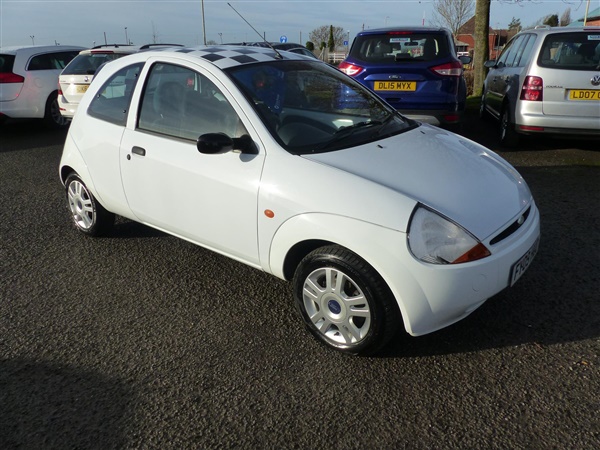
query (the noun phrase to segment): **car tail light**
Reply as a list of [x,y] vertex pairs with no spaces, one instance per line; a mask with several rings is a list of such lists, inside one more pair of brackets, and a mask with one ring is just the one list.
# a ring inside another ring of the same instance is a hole
[[453,61],[453,62],[431,67],[430,70],[431,70],[439,75],[446,76],[461,76],[463,72],[463,64],[459,61]]
[[534,76],[527,76],[524,81],[520,97],[521,100],[536,101],[543,101],[543,82],[542,78]]
[[363,67],[359,66],[346,62],[343,61],[338,65],[338,69],[343,72],[350,76],[355,76],[361,73],[364,69]]
[[58,95],[61,96],[63,95],[62,89],[60,83],[58,83]]
[[23,78],[25,77],[9,72],[7,73],[0,73],[0,83],[23,83],[25,79]]

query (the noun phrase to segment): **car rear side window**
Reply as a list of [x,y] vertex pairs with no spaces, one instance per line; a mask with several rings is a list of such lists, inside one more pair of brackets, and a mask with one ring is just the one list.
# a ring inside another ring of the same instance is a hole
[[451,50],[449,47],[447,35],[439,33],[428,33],[393,32],[385,34],[369,35],[358,36],[355,41],[351,49],[350,57],[369,63],[387,63],[397,61],[401,62],[424,61],[430,61],[449,56]]
[[28,65],[27,70],[31,71],[40,70],[63,70],[67,65],[78,53],[77,51],[69,51],[67,52],[58,52],[36,55],[31,58]]
[[88,109],[88,114],[96,118],[119,125],[125,125],[133,91],[137,82],[143,63],[138,63],[121,69],[105,82],[93,99]]
[[12,73],[13,66],[15,58],[15,55],[7,54],[0,54],[0,73]]
[[548,35],[544,41],[537,61],[539,66],[558,69],[571,70],[597,70],[600,63],[600,32],[595,31],[589,32],[558,33]]

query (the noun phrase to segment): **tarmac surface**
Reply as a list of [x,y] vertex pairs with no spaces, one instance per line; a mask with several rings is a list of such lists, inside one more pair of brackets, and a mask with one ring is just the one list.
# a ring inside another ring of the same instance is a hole
[[[49,132],[31,122],[0,126],[0,449],[216,448],[281,449],[339,448],[344,449],[600,449],[600,183],[600,151],[598,143],[529,139],[522,151],[500,153],[515,164],[528,183],[542,213],[542,242],[534,263],[514,287],[500,293],[460,323],[428,336],[412,338],[400,333],[380,356],[364,358],[343,356],[321,346],[304,328],[294,308],[290,285],[269,275],[141,225],[121,219],[109,237],[94,239],[81,236],[71,225],[57,171],[65,132]],[[466,125],[464,133],[495,149],[493,125],[475,122]]]

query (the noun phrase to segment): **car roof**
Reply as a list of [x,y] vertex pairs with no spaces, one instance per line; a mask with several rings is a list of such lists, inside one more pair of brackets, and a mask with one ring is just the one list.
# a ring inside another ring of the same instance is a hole
[[373,29],[364,30],[358,33],[357,36],[362,36],[367,35],[387,33],[394,32],[413,32],[417,33],[422,32],[438,32],[450,33],[449,29],[442,27],[434,27],[416,26],[412,27],[406,26],[400,27],[388,27]]
[[48,46],[38,45],[33,46],[14,46],[0,47],[0,53],[5,54],[11,54],[15,55],[22,52],[32,54],[46,53],[59,51],[63,51],[82,50],[86,47],[77,46],[63,45],[52,45]]
[[158,43],[156,44],[146,44],[141,46],[129,44],[110,44],[100,45],[87,49],[81,51],[80,54],[94,54],[92,53],[105,54],[113,53],[126,54],[135,53],[141,51],[161,48],[176,47],[184,47],[180,44],[176,44]]
[[190,57],[203,59],[211,63],[215,66],[221,69],[226,69],[232,67],[261,62],[284,60],[307,60],[314,61],[314,59],[307,56],[289,52],[276,52],[269,48],[254,46],[237,46],[224,44],[221,45],[190,47],[175,49],[169,49],[159,52],[163,55],[167,54],[176,55],[186,54]]

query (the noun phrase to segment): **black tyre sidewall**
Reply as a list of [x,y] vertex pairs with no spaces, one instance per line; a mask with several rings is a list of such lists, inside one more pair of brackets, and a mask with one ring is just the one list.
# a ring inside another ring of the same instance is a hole
[[44,116],[43,121],[46,127],[53,129],[63,129],[69,126],[69,122],[63,119],[61,123],[56,122],[52,114],[52,107],[53,103],[58,102],[58,93],[55,91],[49,96],[46,102]]
[[[299,265],[294,276],[293,287],[296,306],[307,327],[316,338],[327,346],[347,354],[360,355],[372,354],[381,348],[395,333],[399,319],[397,312],[397,306],[389,289],[378,273],[367,263],[357,255],[339,246],[329,246],[314,251],[305,257]],[[311,321],[304,307],[303,294],[303,288],[306,277],[316,269],[330,267],[340,270],[350,277],[359,286],[366,298],[371,312],[371,325],[366,337],[359,343],[351,345],[336,343],[326,338]]]

